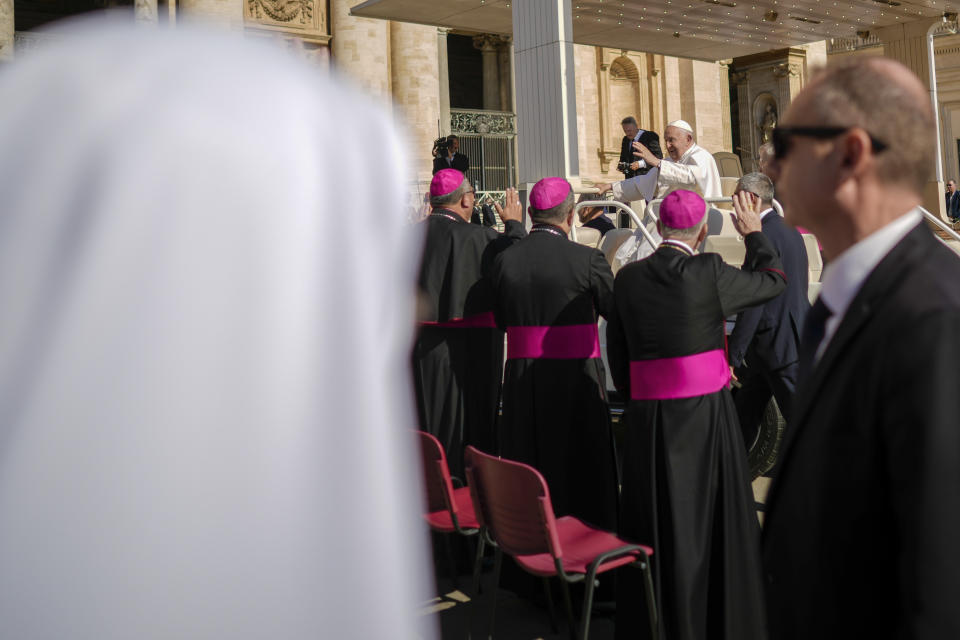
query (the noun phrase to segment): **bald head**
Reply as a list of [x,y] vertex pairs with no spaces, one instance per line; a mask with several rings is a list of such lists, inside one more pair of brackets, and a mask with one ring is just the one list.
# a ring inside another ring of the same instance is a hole
[[877,176],[882,182],[902,185],[919,194],[932,174],[935,149],[935,123],[928,92],[916,75],[900,63],[883,57],[863,57],[830,66],[807,86],[791,107],[791,111],[803,109],[822,126],[860,127],[887,146],[887,151],[877,153]]

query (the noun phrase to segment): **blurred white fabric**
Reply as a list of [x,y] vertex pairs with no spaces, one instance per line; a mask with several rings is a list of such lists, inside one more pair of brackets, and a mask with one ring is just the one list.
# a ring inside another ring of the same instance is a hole
[[[82,20],[34,54],[23,56],[0,71],[0,470],[0,638],[18,639],[432,638],[435,631],[415,611],[429,596],[427,549],[421,513],[418,463],[408,430],[414,423],[407,362],[413,333],[414,282],[421,240],[404,227],[405,175],[387,172],[371,183],[357,172],[372,147],[381,151],[385,167],[405,167],[390,119],[351,89],[279,51],[219,31],[138,29],[107,20]],[[327,242],[329,226],[346,224],[365,237],[375,233],[378,251],[358,251],[356,242]],[[350,220],[342,216],[345,195],[350,197]]]

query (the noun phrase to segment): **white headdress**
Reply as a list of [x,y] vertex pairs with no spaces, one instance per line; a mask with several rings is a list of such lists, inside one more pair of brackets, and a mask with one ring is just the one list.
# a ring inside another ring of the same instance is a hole
[[692,128],[686,121],[682,120],[676,120],[671,122],[666,126],[669,126],[681,129],[693,134],[694,132]]
[[[389,118],[362,98],[287,55],[230,35],[184,28],[153,31],[85,22],[4,69],[0,80],[0,191],[0,309],[0,638],[357,638],[434,637],[428,620],[415,615],[428,590],[426,545],[421,526],[418,463],[408,429],[414,422],[408,371],[419,238],[404,228],[404,177],[392,169],[404,166]],[[377,252],[342,241],[342,193],[351,194],[350,225],[377,230]],[[373,145],[386,156],[376,190],[356,171]]]

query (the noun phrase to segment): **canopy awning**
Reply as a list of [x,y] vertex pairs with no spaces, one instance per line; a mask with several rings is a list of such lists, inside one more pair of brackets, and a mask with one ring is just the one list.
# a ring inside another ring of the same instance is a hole
[[[721,60],[833,38],[856,38],[858,33],[886,26],[941,16],[949,5],[934,0],[704,0],[573,0],[573,39],[574,43],[641,51],[702,60]],[[488,33],[512,34],[512,0],[368,0],[350,10],[353,15]]]

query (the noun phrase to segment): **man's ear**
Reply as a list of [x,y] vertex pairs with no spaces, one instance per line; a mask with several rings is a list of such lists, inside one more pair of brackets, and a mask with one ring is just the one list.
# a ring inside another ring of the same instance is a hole
[[567,226],[572,227],[574,224],[575,207],[570,210],[570,211],[567,216],[566,221]]
[[840,170],[854,174],[861,173],[870,161],[872,144],[866,131],[858,127],[854,127],[844,134],[839,144],[840,162]]
[[708,226],[705,222],[703,226],[702,226],[694,246],[700,246],[706,238],[708,231]]

